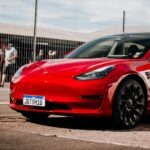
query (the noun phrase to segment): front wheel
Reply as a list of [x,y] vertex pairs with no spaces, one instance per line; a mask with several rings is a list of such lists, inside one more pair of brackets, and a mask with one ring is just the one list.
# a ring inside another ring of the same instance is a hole
[[137,81],[133,79],[129,79],[129,80],[124,81],[121,85],[118,90],[115,99],[116,97],[113,107],[113,118],[117,124],[118,125],[121,127],[126,128],[132,128],[137,125],[137,124],[141,119],[145,111],[146,105],[146,101],[145,94],[142,87]]

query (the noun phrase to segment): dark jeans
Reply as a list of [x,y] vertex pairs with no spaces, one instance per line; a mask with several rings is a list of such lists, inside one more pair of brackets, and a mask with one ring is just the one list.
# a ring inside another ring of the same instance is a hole
[[6,74],[7,79],[9,82],[12,76],[13,76],[16,71],[16,65],[14,64],[9,64],[9,65],[4,67],[3,74]]

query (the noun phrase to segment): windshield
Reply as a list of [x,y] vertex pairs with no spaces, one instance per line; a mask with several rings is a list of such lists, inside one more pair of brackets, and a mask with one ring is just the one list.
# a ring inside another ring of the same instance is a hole
[[76,49],[68,55],[67,54],[66,58],[99,58],[103,57],[116,58],[140,58],[145,54],[148,49],[150,49],[150,39],[136,38],[127,37],[123,39],[122,37],[122,39],[119,37],[110,37],[112,38],[107,38],[99,39],[83,44],[83,45]]
[[68,58],[92,58],[107,57],[112,48],[115,44],[115,40],[113,39],[105,38],[107,39],[100,39],[92,41],[82,45],[82,46],[76,49],[71,53],[66,57]]

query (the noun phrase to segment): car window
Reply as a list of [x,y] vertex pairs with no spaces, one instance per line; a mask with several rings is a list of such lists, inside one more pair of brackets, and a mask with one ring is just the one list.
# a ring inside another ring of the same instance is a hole
[[135,43],[131,42],[128,42],[124,44],[125,53],[130,57],[133,58],[137,58],[142,56],[143,55],[146,48],[145,46]]
[[78,48],[66,57],[69,58],[94,58],[107,57],[113,46],[115,44],[115,40],[113,39],[99,39],[101,40],[96,40],[85,44],[82,46]]
[[113,36],[112,37],[99,39],[83,44],[82,46],[76,49],[68,55],[67,54],[66,58],[98,58],[102,57],[117,58],[141,58],[150,48],[150,38],[145,39],[142,37],[143,38],[137,37],[128,37],[128,36],[121,39],[121,37],[117,37]]
[[79,56],[84,57],[90,58],[88,57],[92,58],[101,57],[106,57],[110,51],[114,43],[115,42],[111,40],[109,41],[104,41],[100,43],[95,44],[93,47],[91,47],[85,51]]
[[124,40],[120,42],[119,41],[115,49],[111,51],[110,52],[108,56],[108,57],[121,58],[141,58],[147,51],[148,50],[150,49],[150,39],[132,39],[128,40]]

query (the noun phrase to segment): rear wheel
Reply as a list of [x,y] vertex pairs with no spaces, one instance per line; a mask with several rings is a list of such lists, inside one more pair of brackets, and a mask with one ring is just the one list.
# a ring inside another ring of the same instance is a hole
[[135,80],[131,79],[124,81],[121,85],[116,95],[116,99],[114,103],[113,110],[113,118],[117,124],[118,125],[121,127],[126,128],[132,128],[137,125],[137,124],[141,119],[145,111],[146,105],[146,101],[145,94],[143,90],[141,85]]
[[51,114],[47,113],[40,113],[26,112],[21,112],[22,115],[27,118],[31,120],[38,120],[36,121],[41,120],[48,118],[48,116]]

